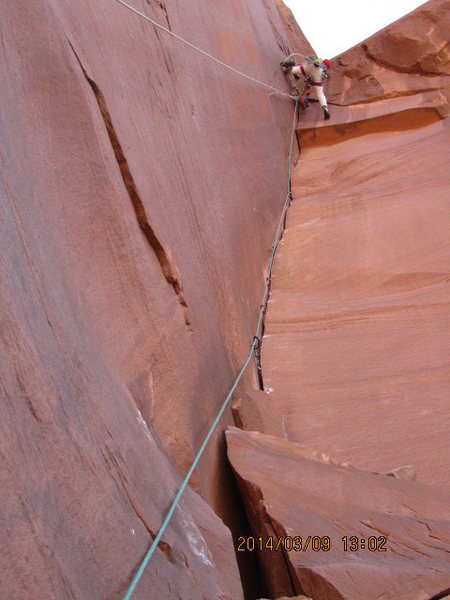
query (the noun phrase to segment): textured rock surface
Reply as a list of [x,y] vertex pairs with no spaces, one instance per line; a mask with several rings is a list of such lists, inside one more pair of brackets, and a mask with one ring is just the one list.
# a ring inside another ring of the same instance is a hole
[[[266,551],[258,552],[272,597],[302,594],[322,600],[346,598],[372,600],[377,598],[426,600],[448,589],[450,574],[450,493],[444,494],[424,485],[363,472],[353,468],[338,466],[318,460],[311,460],[303,448],[289,441],[255,432],[247,432],[230,427],[226,433],[229,458],[247,502],[247,509],[256,535],[264,539],[301,536],[305,547],[308,536],[330,537],[330,551],[312,551],[311,546],[304,551]],[[353,535],[365,540],[376,537],[369,543],[380,550],[375,552],[360,548],[357,552],[343,549],[342,537]]]
[[234,394],[232,404],[232,411],[235,424],[239,428],[250,431],[259,431],[271,435],[282,437],[286,437],[285,429],[283,419],[274,404],[273,400],[270,395],[258,390],[242,390]]
[[379,130],[394,131],[411,128],[449,115],[450,81],[450,72],[448,32],[450,28],[450,2],[446,0],[432,0],[415,11],[379,32],[361,44],[333,59],[329,80],[326,84],[326,93],[330,105],[331,119],[328,123],[317,119],[318,113],[316,106],[302,115],[301,129],[308,132],[302,136],[302,147],[346,139],[351,136],[374,132]]
[[[418,108],[413,120],[400,104],[412,97],[343,106],[350,116],[361,106],[373,112],[383,102],[400,102],[389,122],[373,119],[359,122],[352,138],[331,119],[323,130],[323,145],[303,146],[306,134],[300,131],[302,158],[294,173],[294,201],[288,215],[287,229],[276,261],[262,353],[265,385],[274,389],[274,401],[284,418],[289,437],[338,459],[372,471],[383,472],[399,465],[415,465],[418,480],[450,489],[450,454],[448,450],[450,371],[450,236],[450,172],[448,168],[449,121],[436,112]],[[432,2],[428,5],[444,20],[442,10],[449,2]],[[404,30],[412,30],[418,10],[402,21]],[[411,65],[421,62],[422,46],[418,45],[416,56],[410,55]],[[375,36],[368,46],[379,47]],[[363,87],[360,100],[366,99]]]
[[448,263],[450,259],[449,176],[446,148],[450,140],[450,129],[443,122],[413,131],[390,134],[381,133],[306,151],[294,179],[295,200],[289,212],[288,227],[275,269],[262,352],[265,384],[274,389],[274,402],[284,418],[289,437],[358,466],[381,472],[398,465],[414,464],[419,480],[450,488],[450,456],[448,450],[450,371],[450,324]]
[[330,79],[329,90],[330,99],[346,105],[355,102],[370,102],[387,98],[404,97],[426,91],[437,91],[443,88],[444,78],[450,74],[448,32],[450,24],[450,3],[446,0],[432,0],[412,13],[401,19],[334,60]]
[[[295,52],[300,52],[306,55],[314,54],[313,48],[303,34],[293,15],[291,10],[286,6],[282,0],[275,0],[275,3],[278,9],[288,41],[288,47],[279,44],[281,49],[286,50],[286,55]],[[264,1],[267,7],[271,4],[265,0]]]
[[[284,195],[291,105],[217,66],[155,29],[111,0],[1,2],[0,89],[1,398],[0,591],[1,598],[121,598],[150,543],[150,532],[157,532],[180,480],[172,461],[184,475],[249,347],[264,280],[264,270]],[[210,3],[136,0],[133,5],[220,58],[268,83],[288,88],[277,67],[289,42],[275,3]],[[138,590],[136,598],[238,598],[242,595],[230,533],[200,498],[188,492]],[[232,481],[224,466],[222,435],[218,428],[194,479],[194,485],[228,523],[237,523]],[[229,410],[223,423],[233,421]]]
[[[249,348],[264,281],[264,271],[284,193],[291,106],[180,45],[110,0],[33,2],[0,0],[0,200],[0,336],[1,342],[0,387],[0,597],[22,600],[57,598],[122,598],[174,495]],[[439,35],[433,35],[404,75],[415,93],[400,99],[386,93],[387,109],[376,101],[366,114],[367,91],[360,105],[333,107],[332,140],[355,133],[341,127],[380,114],[397,132],[401,113],[430,128],[409,133],[410,154],[394,156],[411,177],[426,167],[419,184],[433,191],[434,204],[429,211],[413,196],[386,214],[396,222],[407,213],[417,232],[432,226],[434,243],[418,250],[415,272],[388,273],[383,266],[373,281],[397,297],[413,282],[404,316],[426,295],[426,306],[412,326],[425,328],[425,339],[406,326],[411,352],[428,360],[409,387],[393,387],[391,396],[374,398],[397,406],[430,393],[430,403],[420,405],[422,461],[411,450],[420,424],[416,414],[398,409],[383,441],[385,453],[372,468],[386,470],[400,464],[415,464],[419,481],[428,468],[430,481],[446,482],[443,437],[433,444],[430,438],[448,430],[444,408],[447,364],[434,358],[447,351],[445,306],[447,258],[444,232],[448,212],[442,187],[445,175],[441,142],[447,131],[440,120],[446,113],[446,78],[428,66]],[[310,48],[278,1],[210,3],[136,0],[133,5],[220,58],[276,87],[288,88],[277,64],[289,49],[308,53]],[[188,490],[134,597],[139,598],[243,598],[230,531],[194,490]],[[228,409],[191,483],[235,533],[244,528],[231,478],[224,463],[222,429],[233,417]],[[366,287],[359,262],[347,278],[357,304]],[[293,437],[299,424],[283,391],[272,396],[287,417]],[[353,147],[354,158],[334,165],[336,175],[345,167],[350,181],[361,146]],[[274,425],[277,413],[267,406],[264,413],[245,413],[245,417]],[[359,93],[330,87],[331,99],[344,105]],[[371,174],[387,170],[381,159],[367,158],[365,167]],[[370,409],[361,416],[360,436],[373,432]],[[386,213],[381,212],[363,224],[381,229]],[[393,226],[378,240],[385,246],[398,231]],[[365,386],[350,392],[349,414]],[[402,382],[410,375],[406,358],[400,364]],[[349,193],[342,181],[341,193],[363,194],[365,182]],[[307,168],[329,158],[318,151]],[[322,458],[322,448],[313,443],[312,458]],[[396,143],[384,140],[379,157]],[[394,253],[402,269],[407,252]],[[354,460],[366,464],[370,449]],[[309,401],[315,383],[304,385]],[[435,467],[429,468],[429,452],[435,452]],[[307,420],[309,411],[294,398]],[[403,453],[396,440],[404,435]],[[330,448],[341,445],[329,436]],[[327,182],[337,189],[335,176]],[[244,383],[251,387],[251,372]]]
[[[303,595],[299,596],[290,596],[291,600],[312,600]],[[284,596],[284,597],[277,598],[276,600],[287,600],[288,597]],[[266,599],[259,599],[262,600],[268,600]]]
[[[288,214],[287,228],[276,259],[262,350],[264,382],[285,423],[288,439],[310,447],[312,458],[333,457],[328,461],[291,460],[293,452],[286,443],[243,433],[231,452],[248,504],[255,503],[261,510],[248,509],[257,530],[270,531],[264,509],[270,516],[270,525],[276,532],[331,533],[339,540],[348,532],[368,536],[371,527],[387,534],[392,545],[385,555],[337,553],[333,556],[289,554],[291,585],[283,559],[272,554],[261,557],[274,582],[271,593],[281,595],[300,591],[318,598],[382,598],[418,598],[426,600],[450,589],[448,509],[450,488],[449,412],[450,376],[450,174],[448,162],[450,140],[448,55],[449,1],[433,1],[335,60],[328,89],[332,118],[325,122],[316,104],[302,115],[299,130],[302,154],[293,179],[294,200]],[[334,464],[345,463],[361,469],[391,476],[385,478]]]

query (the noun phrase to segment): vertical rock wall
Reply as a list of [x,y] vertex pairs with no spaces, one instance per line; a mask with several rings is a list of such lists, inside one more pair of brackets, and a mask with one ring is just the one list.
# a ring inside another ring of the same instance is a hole
[[[326,88],[332,117],[325,121],[316,102],[300,118],[301,159],[293,173],[293,199],[274,269],[262,351],[262,367],[272,421],[259,400],[260,416],[255,419],[253,406],[247,400],[247,413],[238,424],[247,432],[231,428],[227,432],[228,453],[239,483],[258,546],[258,556],[272,598],[302,594],[318,600],[435,599],[448,597],[450,582],[450,454],[448,450],[450,377],[450,174],[448,163],[450,140],[449,100],[449,59],[450,3],[446,0],[433,0],[334,60]],[[286,438],[272,427],[278,413]]]
[[[184,475],[249,348],[264,279],[264,270],[285,190],[291,104],[210,62],[110,0],[91,2],[1,0],[0,91],[1,396],[0,411],[1,506],[0,597],[27,599],[121,597],[160,524],[180,479],[174,465]],[[277,64],[289,49],[284,26],[274,2],[252,3],[241,0],[211,3],[134,0],[135,7],[222,60],[274,86],[287,89]],[[242,597],[230,534],[202,499],[189,490],[143,580],[137,598]],[[219,427],[192,483],[221,515],[229,520],[232,509],[223,462]]]

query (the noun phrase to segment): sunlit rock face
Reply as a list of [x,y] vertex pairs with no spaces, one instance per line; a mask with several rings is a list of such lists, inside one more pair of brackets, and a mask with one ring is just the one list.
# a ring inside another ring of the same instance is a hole
[[[0,597],[23,600],[123,598],[251,345],[273,238],[285,192],[292,103],[226,70],[159,31],[112,0],[54,2],[1,2],[0,119],[0,278],[1,294],[0,433]],[[445,55],[434,33],[418,46],[414,62],[390,66],[390,45],[368,46],[336,65],[328,87],[332,118],[324,129],[313,105],[301,122],[302,160],[293,180],[295,194],[275,276],[263,350],[264,375],[269,394],[254,391],[256,379],[250,368],[233,408],[236,420],[243,428],[260,428],[290,448],[288,438],[308,445],[307,459],[334,471],[344,462],[394,477],[369,476],[391,486],[434,484],[433,497],[448,485],[448,452],[445,446],[448,338],[448,254],[446,84]],[[241,599],[263,589],[253,560],[236,562],[236,538],[247,526],[237,488],[225,458],[223,429],[234,420],[230,406],[217,429],[133,597],[144,599]],[[312,51],[287,10],[276,0],[215,2],[134,0],[136,8],[223,61],[285,92],[290,90],[278,63],[291,51]],[[364,70],[367,61],[378,83],[356,85],[347,72],[352,63]],[[418,499],[411,504],[435,536],[434,503],[427,513]],[[417,27],[439,29],[446,3],[429,3],[438,17]],[[357,516],[345,504],[346,525],[353,526]],[[277,459],[280,478],[287,473],[281,454]],[[264,593],[274,579],[268,562]],[[424,588],[428,592],[427,560],[423,558]],[[284,496],[284,511],[292,511],[292,496]],[[438,588],[444,562],[436,558]]]
[[431,0],[411,14],[397,21],[355,47],[334,59],[332,72],[334,76],[330,77],[329,96],[340,104],[350,104],[363,101],[368,102],[389,98],[405,97],[423,92],[442,91],[447,86],[450,73],[448,38],[448,29],[450,25],[450,2],[446,0]]
[[448,450],[449,338],[450,315],[449,306],[449,176],[447,153],[450,131],[445,120],[407,131],[370,133],[333,145],[305,149],[294,177],[294,202],[289,212],[288,229],[276,264],[262,353],[265,385],[273,389],[274,404],[283,417],[288,436],[361,467],[382,471],[409,463],[416,467],[418,480],[450,489],[450,458]]
[[[424,89],[415,93],[418,66],[435,48],[436,63],[444,74],[448,60],[444,58],[442,30],[450,15],[444,10],[449,2],[431,2],[338,58],[339,62],[349,64],[357,58],[372,66],[363,48],[382,48],[385,36],[394,41],[397,31],[409,32],[411,39],[417,39],[416,54],[410,54],[411,74],[384,65],[378,76],[385,90],[399,77],[411,78],[410,94],[389,99],[374,94],[368,102],[365,87],[353,103],[346,102],[345,82],[330,109],[332,117],[311,130],[312,119],[318,116],[318,107],[312,104],[300,121],[299,138],[303,150],[293,178],[294,201],[289,212],[288,225],[276,263],[263,347],[264,383],[272,389],[277,409],[282,413],[289,436],[358,466],[380,471],[411,463],[416,467],[418,480],[450,489],[450,454],[447,447],[450,339],[449,283],[450,231],[448,150],[450,131],[446,115],[448,104],[442,91],[448,85],[449,75],[434,75],[435,91]],[[424,23],[430,24],[428,37],[423,35]],[[334,80],[342,76],[342,69],[336,68]],[[402,51],[403,37],[399,36],[399,56]],[[357,90],[356,74],[351,83]],[[428,43],[418,43],[424,36]]]
[[328,600],[385,598],[430,599],[448,588],[450,565],[448,550],[450,543],[450,513],[447,495],[427,485],[393,478],[337,464],[324,455],[314,454],[307,447],[273,436],[231,428],[226,433],[229,457],[246,502],[247,510],[254,529],[254,537],[242,543],[257,546],[264,576],[272,598],[305,594],[309,597]]
[[[1,2],[0,99],[1,388],[0,597],[25,599],[76,598],[122,598],[222,402],[250,347],[264,281],[264,271],[285,192],[292,103],[226,70],[168,36],[113,1],[49,2]],[[191,482],[204,499],[188,490],[137,590],[136,598],[241,598],[243,594],[231,534],[211,507],[230,525],[238,528],[241,518],[232,477],[226,467],[221,429],[233,420],[228,409]],[[274,2],[129,1],[139,10],[225,62],[272,86],[289,91],[279,63],[290,50],[284,22]],[[310,48],[297,28],[298,49],[306,52]]]
[[344,535],[385,535],[392,543],[386,553],[348,552],[334,547],[335,554],[286,552],[283,558],[269,550],[261,558],[273,597],[301,593],[314,598],[441,598],[450,585],[449,538],[450,474],[449,432],[450,420],[450,195],[448,95],[448,60],[449,2],[433,1],[334,60],[326,88],[332,119],[325,121],[316,102],[300,115],[298,134],[302,152],[293,176],[293,201],[275,264],[262,351],[264,385],[284,423],[287,439],[232,432],[228,436],[228,452],[247,504],[248,514],[258,535],[328,534],[339,542]]
[[[316,123],[316,115],[309,111],[302,116],[302,128],[306,130],[318,126],[315,142],[323,141],[328,144],[328,137],[340,132],[346,140],[354,131],[359,132],[359,122],[365,121],[364,132],[379,131],[380,125],[372,120],[383,118],[383,130],[394,130],[411,128],[437,118],[441,119],[449,115],[450,77],[448,31],[450,27],[450,2],[446,0],[431,0],[417,10],[387,27],[365,41],[333,59],[329,79],[325,85],[326,95],[331,106],[332,124],[341,126],[324,131],[322,122]],[[304,138],[304,146],[308,145],[309,136]]]

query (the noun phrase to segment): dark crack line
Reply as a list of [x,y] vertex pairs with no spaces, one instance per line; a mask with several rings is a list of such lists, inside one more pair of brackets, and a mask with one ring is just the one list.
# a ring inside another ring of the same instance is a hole
[[172,31],[169,17],[166,5],[161,1],[159,1],[157,0],[157,3],[164,12],[167,23],[168,28],[171,32]]
[[[163,10],[169,31],[172,31],[170,22],[167,9],[163,1],[161,0],[155,0],[156,4]],[[146,0],[147,4],[150,6],[152,5],[150,0]]]
[[[261,322],[261,338],[259,344],[259,354],[261,357],[261,351],[265,330],[265,323],[269,302],[271,296],[272,278],[273,270],[269,277],[269,282],[266,299]],[[288,211],[293,201],[292,188],[292,177],[289,181],[289,188],[290,200],[286,207],[283,222],[278,241],[276,242],[277,250],[283,239],[286,231]],[[299,139],[299,133],[296,129],[295,135],[298,146],[299,154],[296,163],[293,165],[292,170],[295,168],[300,158],[301,151],[301,147]],[[265,390],[263,382],[264,378],[263,368],[261,359],[259,359],[261,368],[260,373],[261,377],[260,382],[260,386],[261,392]]]
[[[173,74],[174,69],[173,65],[172,60],[169,53],[166,49],[165,44],[161,40],[159,33],[159,31],[155,26],[154,31],[157,39],[161,47],[161,51],[167,70],[169,74]],[[167,30],[172,31],[167,9],[164,3],[160,0],[155,0],[155,2],[159,8],[163,11],[164,15],[167,25]],[[146,0],[147,4],[152,7],[151,0]]]
[[[291,570],[290,562],[287,553],[282,544],[281,545],[281,553],[285,566],[290,587],[294,595],[304,594],[303,590],[298,590],[293,577]],[[272,529],[275,535],[273,537],[279,539],[286,536],[284,530],[281,536],[274,525],[274,523],[266,509],[265,511],[268,521],[268,523]]]
[[386,537],[388,537],[388,533],[387,533],[383,530],[380,528],[378,528],[368,521],[366,520],[360,520],[359,523],[368,528],[376,532],[377,533],[379,533]]
[[86,80],[92,89],[112,147],[122,178],[125,187],[132,204],[138,224],[152,250],[155,254],[165,278],[174,290],[183,311],[185,323],[190,329],[190,322],[187,312],[187,304],[183,295],[183,288],[176,268],[173,264],[150,223],[144,206],[116,131],[104,96],[98,85],[88,75],[78,55],[68,39],[69,46],[70,46]]
[[445,598],[449,595],[450,595],[450,587],[444,590],[436,595],[435,595],[428,600],[441,600]]

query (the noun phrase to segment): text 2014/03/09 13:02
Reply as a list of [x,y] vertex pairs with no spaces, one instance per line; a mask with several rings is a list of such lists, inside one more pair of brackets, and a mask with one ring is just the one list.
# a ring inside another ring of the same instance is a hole
[[[237,541],[237,552],[269,551],[304,552],[308,551],[317,552],[330,552],[332,545],[330,536],[307,535],[307,537],[295,536],[283,536],[279,537],[273,536],[261,536],[257,537],[251,536],[240,536]],[[339,540],[340,546],[343,552],[355,552],[365,550],[372,552],[386,552],[387,537],[385,535],[364,537],[355,535],[344,536]]]

